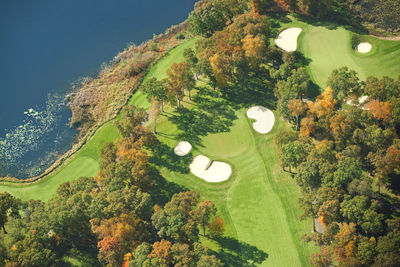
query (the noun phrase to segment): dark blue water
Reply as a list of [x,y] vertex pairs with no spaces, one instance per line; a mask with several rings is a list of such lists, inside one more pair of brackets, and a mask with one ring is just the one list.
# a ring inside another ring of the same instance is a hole
[[61,154],[70,148],[75,135],[75,130],[69,128],[68,121],[71,114],[63,100],[71,87],[71,83],[81,77],[93,74],[97,71],[102,63],[110,60],[130,42],[137,44],[152,37],[154,33],[161,33],[170,26],[182,22],[193,7],[195,0],[33,0],[0,0],[0,176],[10,175],[21,178],[37,175],[47,167]]

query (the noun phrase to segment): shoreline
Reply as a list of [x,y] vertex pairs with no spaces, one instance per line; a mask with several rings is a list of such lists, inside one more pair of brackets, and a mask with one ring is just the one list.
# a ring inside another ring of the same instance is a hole
[[[77,142],[73,143],[71,148],[60,156],[45,170],[40,174],[36,176],[23,179],[19,178],[6,176],[7,177],[0,177],[0,184],[7,186],[30,185],[44,180],[59,171],[72,160],[74,156],[82,150],[85,146],[96,134],[103,126],[112,121],[119,115],[121,111],[130,101],[139,88],[149,69],[153,66],[162,58],[168,54],[168,52],[183,42],[181,40],[167,50],[161,51],[152,61],[147,68],[138,74],[130,92],[128,97],[124,100],[123,104],[118,107],[112,116],[112,117],[102,121],[97,122],[91,127],[87,131]],[[187,22],[186,20],[176,25],[172,25],[162,33],[158,35],[154,35],[152,39],[147,40],[134,47],[147,51],[151,50],[151,44],[160,40],[161,44],[170,40],[180,33],[185,31],[187,28]],[[125,53],[129,53],[129,49],[133,46],[129,46],[120,52],[110,61],[112,64],[113,69],[117,63]],[[71,92],[65,96],[67,97],[83,89],[83,85],[80,85],[76,92]],[[92,80],[96,80],[100,78],[98,73],[95,79]],[[187,41],[186,37],[183,41]]]

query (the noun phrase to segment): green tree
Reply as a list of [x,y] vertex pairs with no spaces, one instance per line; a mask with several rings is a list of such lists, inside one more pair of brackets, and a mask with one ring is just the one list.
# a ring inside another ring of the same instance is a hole
[[150,102],[153,99],[161,103],[161,112],[165,112],[164,111],[163,107],[169,96],[168,95],[167,80],[162,80],[160,81],[153,77],[148,79],[141,85],[140,90],[142,90],[146,95]]
[[362,84],[359,79],[356,72],[353,70],[351,70],[347,67],[341,67],[341,68],[333,70],[327,81],[327,85],[332,88],[334,98],[338,100],[340,104],[349,97],[355,97],[357,98],[361,96],[362,88]]
[[184,53],[183,55],[186,63],[187,62],[190,66],[191,68],[193,73],[194,73],[196,81],[198,78],[197,72],[198,68],[198,65],[199,59],[198,59],[194,50],[190,48],[186,48],[184,51]]
[[7,223],[8,219],[9,216],[14,218],[18,218],[20,217],[19,210],[20,210],[22,205],[22,201],[21,200],[16,198],[7,192],[2,192],[4,193],[0,193],[0,227],[2,227],[4,234],[8,234],[5,228],[5,224]]
[[134,128],[139,125],[140,125],[148,119],[148,115],[146,111],[144,109],[140,108],[136,108],[135,106],[131,105],[127,105],[124,109],[122,113],[122,119],[118,120],[116,123],[116,125],[122,137],[132,137],[135,131]]

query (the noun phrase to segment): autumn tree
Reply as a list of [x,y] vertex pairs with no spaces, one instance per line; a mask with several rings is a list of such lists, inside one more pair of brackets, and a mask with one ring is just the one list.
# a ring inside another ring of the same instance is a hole
[[165,264],[169,265],[171,261],[171,248],[172,244],[168,241],[163,239],[162,240],[153,244],[153,248],[151,252],[148,257],[151,258],[157,258],[162,260]]
[[203,235],[205,236],[206,231],[206,227],[209,227],[210,223],[211,217],[215,216],[216,212],[217,211],[215,206],[214,203],[209,200],[205,200],[201,202],[200,203],[195,211],[194,209],[193,215],[200,224],[203,230]]
[[298,130],[299,126],[299,117],[305,114],[306,108],[307,110],[307,105],[300,99],[291,99],[290,101],[289,99],[287,106],[293,117],[294,116],[296,119],[296,130]]
[[22,205],[22,201],[21,200],[16,198],[7,192],[2,192],[4,193],[0,193],[0,225],[3,229],[4,234],[8,234],[5,228],[5,224],[7,223],[8,219],[9,216],[14,218],[18,218],[20,217],[19,210],[20,210]]
[[366,106],[368,111],[378,120],[382,121],[383,125],[386,127],[389,121],[391,120],[392,116],[392,104],[389,102],[382,102],[378,100],[373,100],[366,104]]
[[253,36],[252,34],[248,34],[241,40],[242,42],[242,47],[244,51],[244,53],[251,66],[255,67],[258,66],[266,52],[267,48],[263,40],[258,36]]
[[192,89],[193,89],[195,85],[195,81],[189,64],[184,62],[181,63],[174,63],[167,72],[168,78],[169,78],[168,83],[168,89],[171,94],[175,96],[177,102],[177,106],[180,107],[180,102],[183,98],[185,88],[189,94],[189,98],[191,101],[191,97],[190,93]]
[[223,219],[219,216],[215,216],[209,225],[209,229],[212,234],[216,236],[221,236],[225,231],[225,223]]
[[320,251],[317,253],[313,253],[310,258],[310,261],[313,266],[320,267],[327,267],[331,266],[332,262],[332,258],[331,256],[330,249],[327,247],[320,247]]
[[123,259],[121,251],[121,247],[119,243],[116,238],[107,236],[107,237],[102,240],[98,243],[99,251],[99,261],[102,262],[106,263],[107,266],[121,266],[123,261]]

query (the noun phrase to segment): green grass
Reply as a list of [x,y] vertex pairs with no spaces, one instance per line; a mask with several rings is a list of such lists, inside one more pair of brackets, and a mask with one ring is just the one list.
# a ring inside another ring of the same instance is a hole
[[[51,175],[43,180],[32,184],[18,184],[4,183],[0,184],[0,192],[6,191],[24,200],[37,199],[46,201],[54,195],[59,185],[68,181],[76,180],[77,178],[85,176],[90,177],[96,176],[99,170],[100,156],[100,149],[108,142],[112,142],[119,136],[117,128],[114,125],[114,120],[107,123],[96,131],[93,137],[72,159],[62,166]],[[191,39],[171,50],[169,53],[153,66],[148,75],[153,75],[159,78],[165,76],[167,68],[175,62],[183,61],[183,50],[189,47],[194,47],[195,39]],[[130,99],[129,104],[133,104],[138,107],[148,109],[150,104],[145,95],[138,90]]]
[[313,81],[323,88],[326,86],[326,81],[333,70],[345,66],[356,71],[360,79],[364,80],[369,76],[375,76],[379,78],[386,76],[397,79],[400,73],[400,41],[392,41],[379,39],[366,35],[360,35],[362,42],[366,41],[372,44],[372,50],[365,54],[359,53],[352,48],[351,43],[351,38],[354,33],[340,26],[330,23],[326,23],[326,26],[317,26],[310,24],[290,16],[288,17],[293,21],[281,24],[280,30],[290,27],[301,27],[303,30],[298,39],[298,50],[311,60],[307,69]]
[[341,67],[346,66],[354,70],[359,74],[359,78],[363,80],[372,75],[377,77],[388,76],[393,78],[397,78],[400,72],[400,42],[396,41],[381,40],[368,36],[361,37],[371,43],[373,48],[368,54],[361,54],[351,48],[351,32],[343,28],[331,29],[319,26],[318,27],[310,26],[305,29],[304,36],[301,40],[300,49],[311,61],[309,66],[312,77],[318,84],[324,87],[329,76],[333,70]]
[[[210,134],[202,138],[200,144],[194,147],[191,153],[193,157],[200,154],[229,163],[233,168],[233,174],[228,181],[215,184],[208,183],[190,173],[179,172],[166,167],[160,168],[161,174],[168,180],[199,192],[203,199],[210,199],[216,204],[221,215],[225,221],[227,229],[226,235],[240,241],[234,242],[235,248],[226,245],[231,242],[218,242],[204,237],[201,241],[217,252],[228,251],[234,255],[224,257],[229,266],[243,266],[242,259],[252,262],[255,258],[257,263],[263,266],[308,266],[310,252],[315,251],[313,246],[300,241],[301,236],[312,231],[311,220],[299,221],[300,212],[297,201],[300,196],[300,192],[292,177],[281,171],[276,154],[276,148],[272,139],[279,129],[286,128],[287,124],[277,119],[273,131],[265,135],[257,134],[252,127],[252,121],[246,118],[245,109],[234,112],[237,118],[229,132]],[[172,149],[179,141],[180,132],[167,116],[162,116],[158,119],[157,126],[160,140]],[[174,110],[167,108],[168,114],[174,114]],[[186,103],[188,107],[197,105],[197,103]],[[258,256],[266,253],[266,258]]]

